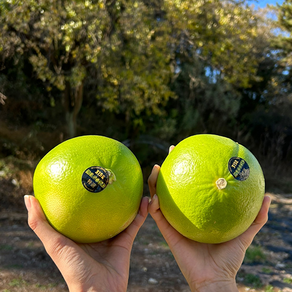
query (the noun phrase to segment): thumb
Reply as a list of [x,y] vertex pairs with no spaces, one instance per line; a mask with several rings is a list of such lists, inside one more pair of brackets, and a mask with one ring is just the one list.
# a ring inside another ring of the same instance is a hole
[[24,198],[25,204],[28,211],[28,226],[32,229],[42,242],[46,250],[51,257],[56,251],[56,247],[61,248],[66,245],[66,241],[68,241],[68,239],[56,231],[48,222],[40,205],[38,201],[34,196],[30,196],[26,195]]
[[156,186],[158,175],[160,170],[160,166],[156,164],[155,164],[148,179],[148,182],[149,190],[151,198],[156,194]]
[[64,236],[55,230],[48,222],[38,201],[35,197],[31,196],[25,196],[24,198],[26,207],[28,211],[28,223],[31,229],[32,229],[42,242],[47,252],[52,259],[53,260],[63,276],[66,282],[73,282],[72,277],[74,278],[75,273],[76,269],[76,264],[82,263],[87,254],[76,244],[68,238]]
[[35,197],[27,195],[24,198],[26,209],[27,207],[28,215],[28,223],[29,227],[33,230],[40,239],[46,241],[47,236],[48,232],[49,234],[54,233],[53,229],[49,224],[38,201]]
[[178,231],[174,229],[166,219],[160,209],[159,204],[159,199],[157,195],[155,194],[149,204],[149,206],[148,210],[150,214],[156,223],[159,229],[170,248],[174,247],[176,242],[178,242],[182,237],[182,236]]
[[244,233],[239,236],[239,238],[244,245],[246,249],[247,249],[250,244],[252,243],[253,239],[260,229],[264,226],[268,219],[268,213],[271,202],[271,198],[270,197],[266,195],[263,200],[262,206],[256,218],[252,224]]

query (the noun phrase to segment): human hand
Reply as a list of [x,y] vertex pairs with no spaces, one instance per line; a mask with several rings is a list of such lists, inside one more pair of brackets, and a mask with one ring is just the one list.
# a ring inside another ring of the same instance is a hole
[[[155,165],[149,177],[148,182],[151,197],[151,201],[148,207],[148,210],[160,230],[176,260],[178,265],[186,279],[192,291],[205,291],[209,292],[214,291],[218,292],[221,291],[227,292],[232,291],[238,291],[235,279],[237,273],[243,261],[246,250],[252,242],[254,237],[267,221],[268,217],[268,211],[271,199],[267,196],[264,197],[263,203],[261,209],[252,225],[242,234],[238,237],[230,241],[219,244],[207,244],[196,242],[185,237],[175,230],[168,222],[163,215],[159,207],[159,200],[156,194],[156,183],[160,168],[160,166]],[[173,148],[173,147],[170,148],[170,152]]]
[[70,292],[91,291],[106,292],[110,291],[125,292],[127,289],[129,273],[130,255],[133,243],[138,231],[146,219],[147,215],[148,198],[142,198],[139,212],[133,222],[124,231],[113,238],[108,240],[92,244],[78,244],[54,230],[48,222],[37,199],[32,196],[25,196],[25,202],[28,212],[28,223],[30,227],[42,241],[47,252],[55,263],[62,274],[68,286]]

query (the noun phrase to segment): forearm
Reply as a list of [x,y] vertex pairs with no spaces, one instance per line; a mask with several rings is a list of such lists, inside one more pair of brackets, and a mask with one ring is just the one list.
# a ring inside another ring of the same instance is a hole
[[190,285],[191,291],[194,292],[238,292],[238,289],[235,281],[220,281],[216,282],[208,283],[203,283],[199,285],[195,284],[196,285]]

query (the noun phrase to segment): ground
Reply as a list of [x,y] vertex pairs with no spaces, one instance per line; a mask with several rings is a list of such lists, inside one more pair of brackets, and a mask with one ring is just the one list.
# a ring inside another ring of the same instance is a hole
[[[58,270],[45,251],[41,243],[27,225],[27,214],[23,202],[23,194],[32,193],[30,182],[31,178],[30,172],[26,171],[19,175],[13,180],[12,176],[8,176],[2,171],[0,175],[0,278],[0,291],[4,292],[37,291],[54,291],[59,292],[68,291],[66,284]],[[244,262],[237,276],[239,291],[280,291],[285,292],[292,291],[292,194],[278,194],[270,193],[272,203],[269,213],[269,221],[256,237],[252,245],[247,252]],[[182,292],[190,290],[173,257],[168,247],[151,217],[149,216],[139,232],[135,240],[132,253],[128,292],[166,292],[177,291]]]

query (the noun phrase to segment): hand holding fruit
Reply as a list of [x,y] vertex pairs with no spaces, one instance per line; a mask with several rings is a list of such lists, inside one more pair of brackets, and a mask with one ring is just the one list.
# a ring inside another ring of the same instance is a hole
[[[170,225],[163,215],[159,207],[159,201],[156,192],[156,187],[157,179],[160,169],[159,165],[155,165],[148,180],[149,188],[152,200],[149,205],[148,210],[153,218],[169,246],[182,272],[189,284],[192,291],[222,291],[226,292],[231,291],[238,291],[236,287],[235,277],[242,263],[246,250],[251,243],[254,237],[266,222],[270,201],[269,197],[265,196],[260,210],[256,218],[250,227],[243,233],[235,239],[219,244],[209,244],[196,242],[183,236]],[[175,148],[171,147],[170,151]]]
[[63,142],[46,154],[36,167],[33,183],[35,197],[29,196],[24,198],[29,212],[28,223],[43,243],[47,251],[61,272],[71,291],[126,291],[128,282],[130,255],[135,236],[146,218],[148,202],[147,197],[141,200],[143,187],[143,177],[139,163],[133,153],[123,144],[113,139],[101,136],[91,135],[77,137]]
[[101,242],[88,244],[79,244],[62,235],[53,229],[47,220],[37,199],[32,196],[25,196],[25,201],[28,211],[29,216],[28,221],[30,226],[40,239],[44,245],[47,252],[53,260],[62,274],[69,288],[70,292],[89,291],[117,291],[126,292],[128,283],[130,255],[134,239],[138,231],[147,217],[148,198],[143,198],[140,205],[139,213],[131,224],[121,233],[115,237]]
[[157,164],[153,169],[148,182],[152,200],[150,205],[147,198],[141,199],[143,187],[143,177],[139,163],[131,151],[118,141],[100,136],[83,136],[66,141],[53,149],[39,162],[34,175],[34,190],[36,198],[29,196],[24,198],[29,212],[29,224],[43,243],[48,253],[55,262],[61,272],[71,291],[126,291],[129,273],[130,253],[135,236],[146,218],[148,209],[168,244],[181,270],[193,291],[237,291],[235,277],[244,257],[245,252],[256,234],[266,222],[270,202],[270,198],[264,196],[265,181],[259,163],[249,150],[227,138],[214,135],[196,135],[186,139],[179,144],[165,160],[161,168]]

